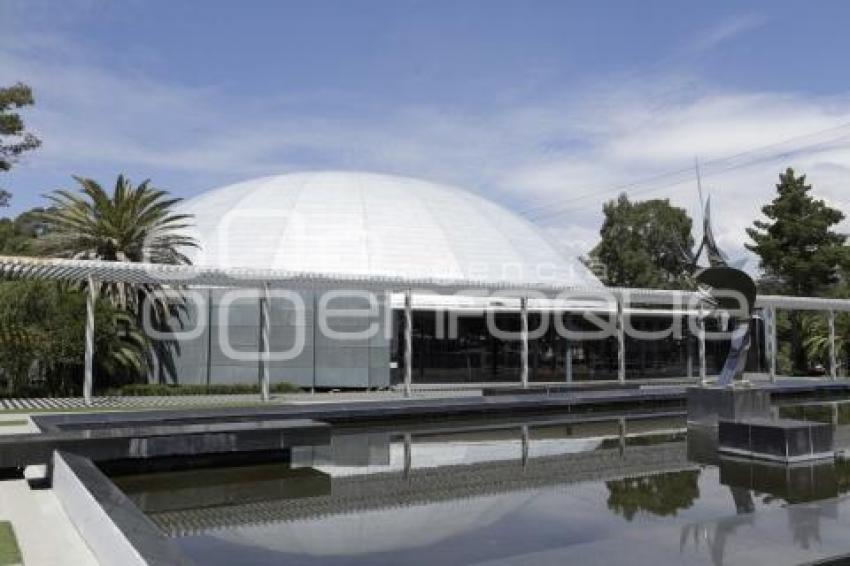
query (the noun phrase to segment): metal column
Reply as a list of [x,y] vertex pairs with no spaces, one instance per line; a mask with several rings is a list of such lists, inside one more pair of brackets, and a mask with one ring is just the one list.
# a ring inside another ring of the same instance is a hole
[[524,469],[527,465],[529,460],[530,446],[530,436],[529,429],[528,425],[521,425],[521,464]]
[[705,315],[703,306],[700,305],[698,313],[697,328],[698,326],[698,345],[699,367],[699,374],[700,380],[703,385],[707,383],[706,343],[705,342]]
[[260,370],[261,401],[268,401],[270,398],[270,384],[269,369],[270,347],[270,316],[269,293],[269,286],[267,282],[263,282],[263,292],[260,301],[260,326],[261,330],[260,339],[261,342]]
[[829,347],[829,359],[830,375],[832,380],[836,380],[838,376],[837,366],[836,345],[835,322],[835,312],[831,310],[828,314]]
[[403,476],[405,479],[409,479],[412,468],[412,435],[406,432],[403,436]]
[[620,456],[624,456],[626,450],[627,442],[627,423],[625,418],[618,418],[618,442],[619,452]]
[[616,322],[617,342],[618,364],[618,381],[624,383],[626,379],[626,366],[625,343],[624,314],[624,310],[621,296],[617,300]]
[[567,338],[567,342],[565,354],[565,375],[567,384],[573,382],[573,372],[572,363],[573,359],[572,345]]
[[[207,295],[207,333],[206,356],[206,384],[207,392],[208,394],[211,383],[212,354],[213,322],[213,293],[212,289],[209,289]],[[214,328],[218,329],[217,324]]]
[[521,383],[523,388],[528,388],[529,384],[529,351],[528,312],[528,302],[527,297],[522,297],[520,301],[521,335]]
[[405,293],[404,304],[404,393],[406,397],[411,397],[412,379],[413,354],[412,345],[412,328],[413,324],[412,315],[412,290],[408,289]]
[[771,339],[773,322],[771,319],[771,314],[770,307],[766,307],[762,309],[762,315],[764,322],[764,351],[766,362],[766,366],[765,370],[769,378],[772,369],[770,369],[773,349]]
[[317,340],[318,332],[317,328],[318,324],[318,298],[315,289],[312,293],[312,369],[312,381],[310,391],[311,395],[316,393],[317,377]]
[[768,338],[769,346],[769,377],[771,382],[776,382],[777,362],[777,318],[775,305],[768,308],[770,324],[770,329]]
[[95,304],[97,292],[95,280],[90,277],[88,279],[86,309],[85,338],[85,350],[83,396],[86,405],[91,405],[92,401],[93,381],[94,344],[95,322]]

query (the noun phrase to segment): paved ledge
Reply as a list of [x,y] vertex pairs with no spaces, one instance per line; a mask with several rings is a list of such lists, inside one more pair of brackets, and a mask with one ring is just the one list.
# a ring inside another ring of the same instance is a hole
[[[90,412],[99,411],[168,409],[172,408],[235,407],[277,404],[327,402],[352,402],[397,399],[405,398],[403,391],[394,389],[375,391],[338,391],[318,393],[303,392],[293,393],[273,393],[270,400],[265,402],[260,399],[259,394],[230,394],[226,395],[214,394],[151,396],[97,396],[92,399],[91,405],[86,405],[84,399],[79,397],[35,398],[8,398],[0,399],[0,415],[5,411],[11,413],[31,412],[36,413],[50,413],[72,411]],[[453,388],[434,390],[415,390],[415,396],[422,398],[436,398],[480,395],[481,385],[474,388]]]
[[97,566],[98,562],[64,511],[54,491],[45,489],[33,490],[25,478],[0,481],[0,518],[11,521],[15,527],[19,545],[26,566],[53,566],[62,565],[85,566]]
[[65,510],[102,565],[178,566],[191,564],[172,541],[159,530],[89,459],[71,454],[56,452],[54,465],[56,472],[54,490]]

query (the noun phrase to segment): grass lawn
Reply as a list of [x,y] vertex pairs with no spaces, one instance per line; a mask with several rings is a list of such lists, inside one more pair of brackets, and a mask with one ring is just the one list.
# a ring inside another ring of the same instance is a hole
[[0,521],[0,566],[9,566],[23,563],[22,557],[18,545],[14,530],[10,522],[6,521]]
[[23,426],[27,424],[29,422],[26,420],[0,420],[0,427],[5,426]]

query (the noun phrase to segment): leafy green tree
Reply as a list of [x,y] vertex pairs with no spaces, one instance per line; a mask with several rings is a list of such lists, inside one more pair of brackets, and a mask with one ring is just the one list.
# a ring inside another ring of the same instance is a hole
[[692,221],[685,210],[671,205],[668,199],[659,199],[631,202],[625,194],[621,194],[617,200],[606,203],[603,210],[605,218],[600,232],[601,241],[590,253],[586,262],[598,272],[605,283],[614,286],[649,288],[687,288],[688,266],[679,252],[678,244],[690,250],[694,243],[691,233]]
[[13,219],[9,218],[0,218],[0,255],[38,255],[40,250],[37,239],[45,234],[46,228],[36,217],[44,211],[40,207],[25,212]]
[[[764,273],[764,282],[784,293],[799,296],[816,296],[824,294],[839,281],[841,265],[846,265],[849,256],[845,244],[847,236],[836,232],[833,228],[844,219],[844,214],[811,195],[812,186],[806,183],[806,175],[796,176],[793,168],[788,168],[780,177],[780,182],[776,185],[777,195],[772,202],[761,209],[768,221],[756,220],[752,228],[746,230],[753,243],[745,246],[760,257],[760,266]],[[791,355],[795,373],[804,373],[808,370],[808,362],[802,336],[803,315],[795,311],[790,313],[790,331]]]
[[[32,105],[34,101],[30,87],[20,82],[10,87],[0,88],[0,171],[8,171],[24,152],[37,148],[40,144],[40,140],[30,132],[26,131],[24,123],[19,113],[13,110]],[[0,206],[7,206],[11,194],[7,191],[0,188]]]
[[606,482],[609,493],[607,504],[608,508],[631,521],[637,513],[642,511],[658,516],[675,516],[678,511],[690,508],[695,500],[699,498],[699,470],[688,470],[677,472],[670,472]]
[[[84,325],[80,322],[85,319],[86,298],[84,293],[57,281],[11,281],[0,283],[0,372],[2,376],[0,393],[17,396],[38,395],[75,395],[80,393],[84,350]],[[132,318],[115,308],[107,301],[97,301],[95,313],[95,326],[96,370],[99,376],[98,385],[106,387],[139,377],[144,373],[147,353],[147,340],[137,329]]]

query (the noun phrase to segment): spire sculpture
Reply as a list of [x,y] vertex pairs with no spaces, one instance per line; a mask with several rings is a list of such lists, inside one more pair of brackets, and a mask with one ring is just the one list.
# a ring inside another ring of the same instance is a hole
[[[729,327],[732,328],[730,349],[721,372],[717,380],[717,385],[730,386],[734,381],[742,379],[751,342],[751,320],[756,297],[756,285],[752,278],[740,268],[741,263],[730,267],[728,258],[720,249],[716,243],[711,224],[710,196],[705,205],[703,217],[703,237],[695,253],[684,245],[678,238],[674,240],[679,251],[688,265],[699,290],[705,297],[705,302],[715,309],[729,314]],[[706,256],[707,266],[699,265],[702,254]]]

